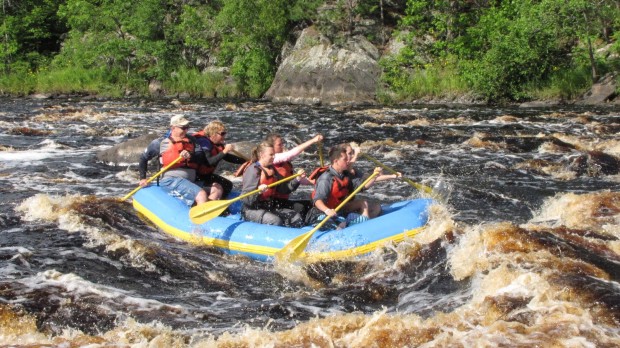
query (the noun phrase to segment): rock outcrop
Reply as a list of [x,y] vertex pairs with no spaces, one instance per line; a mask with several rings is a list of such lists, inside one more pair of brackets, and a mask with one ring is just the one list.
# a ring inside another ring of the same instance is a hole
[[274,102],[281,102],[297,104],[320,105],[375,104],[376,92],[381,70],[378,64],[379,54],[377,48],[364,37],[358,36],[351,38],[342,46],[335,45],[313,27],[309,27],[302,32],[291,52],[287,55],[280,65],[273,82],[265,97]]
[[616,77],[612,74],[607,74],[591,87],[590,91],[584,95],[582,100],[577,103],[579,104],[594,105],[603,104],[612,101],[616,95]]

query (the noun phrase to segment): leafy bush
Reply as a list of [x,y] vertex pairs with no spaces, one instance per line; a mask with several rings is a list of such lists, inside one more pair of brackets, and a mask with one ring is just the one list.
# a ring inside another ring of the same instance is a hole
[[225,94],[228,96],[229,90],[222,86],[225,82],[225,76],[221,73],[217,72],[207,73],[202,73],[196,69],[185,68],[181,68],[168,79],[163,81],[163,86],[166,91],[171,94],[180,93],[187,93],[193,97],[214,97],[218,95]]

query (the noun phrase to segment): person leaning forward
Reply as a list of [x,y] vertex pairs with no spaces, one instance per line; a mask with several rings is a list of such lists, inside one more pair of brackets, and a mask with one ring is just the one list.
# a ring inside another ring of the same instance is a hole
[[279,225],[295,227],[299,227],[303,226],[303,220],[300,214],[292,209],[279,206],[273,198],[276,193],[287,194],[296,190],[305,174],[302,170],[300,177],[282,183],[274,187],[269,188],[268,185],[282,179],[283,178],[273,166],[274,151],[273,145],[267,142],[262,142],[252,151],[252,164],[246,167],[243,176],[242,184],[243,184],[241,195],[257,189],[262,191],[258,194],[251,195],[242,199],[242,215],[245,220],[272,225]]
[[[306,217],[306,223],[309,225],[315,224],[326,216],[329,218],[337,218],[338,214],[334,209],[344,201],[348,196],[352,192],[364,182],[363,178],[353,175],[347,171],[349,160],[345,146],[335,146],[330,149],[329,154],[330,166],[320,168],[314,171],[310,178],[317,178],[315,188],[312,193],[313,207],[308,213]],[[350,213],[356,213],[367,219],[375,217],[380,214],[380,206],[378,210],[366,200],[362,199],[356,199],[348,202],[339,210],[343,217]],[[364,189],[371,187],[375,181],[375,177],[367,183]],[[373,172],[381,174],[381,167],[376,167]],[[338,227],[344,227],[342,224]]]
[[235,164],[242,164],[246,160],[231,153],[235,147],[231,144],[226,144],[226,137],[227,133],[225,125],[220,121],[211,121],[203,130],[193,134],[202,151],[202,156],[198,156],[199,160],[199,165],[197,169],[198,180],[203,183],[203,187],[210,187],[208,200],[217,200],[228,195],[232,191],[233,185],[231,181],[221,176],[214,173],[218,164],[222,160]]
[[158,185],[169,194],[181,200],[189,206],[207,202],[207,192],[195,183],[196,179],[196,169],[198,165],[196,161],[196,153],[197,145],[194,138],[187,135],[190,122],[182,115],[174,115],[170,121],[170,130],[167,137],[157,139],[151,142],[140,158],[140,180],[139,184],[143,187],[147,185],[146,175],[147,165],[148,161],[154,157],[159,156],[161,166],[164,167],[176,160],[180,155],[183,159],[166,171],[158,181]]

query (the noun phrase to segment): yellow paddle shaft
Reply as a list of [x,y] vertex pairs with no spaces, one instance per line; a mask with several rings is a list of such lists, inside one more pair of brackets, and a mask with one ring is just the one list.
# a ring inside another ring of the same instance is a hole
[[[419,190],[421,190],[429,194],[431,194],[433,190],[429,187],[425,185],[417,183],[407,178],[403,177],[402,180]],[[376,159],[365,153],[361,153],[362,156],[371,161],[377,165],[387,170],[393,174],[399,173],[395,170],[382,163]]]
[[[169,164],[156,173],[148,179],[147,179],[146,183],[148,184],[160,175],[166,171],[181,160],[184,157],[179,156],[179,157]],[[124,201],[130,197],[143,187],[139,186],[133,190],[121,199],[121,201]]]

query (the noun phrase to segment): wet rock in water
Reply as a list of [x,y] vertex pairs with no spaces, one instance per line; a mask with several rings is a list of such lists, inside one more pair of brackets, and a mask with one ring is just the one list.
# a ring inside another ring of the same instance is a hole
[[13,128],[8,131],[8,133],[14,135],[35,136],[43,136],[48,135],[52,133],[51,131],[43,130],[39,130],[26,127],[19,127],[17,128]]
[[150,133],[127,141],[116,145],[108,149],[98,152],[96,156],[99,161],[109,164],[116,165],[120,163],[137,163],[141,154],[142,154],[150,142],[160,136],[160,134],[154,134]]
[[589,151],[576,157],[572,157],[567,167],[572,171],[576,172],[577,175],[581,176],[586,175],[592,177],[597,177],[603,175],[614,175],[620,173],[620,159],[614,156],[598,151]]
[[560,171],[563,167],[561,164],[553,161],[544,160],[540,159],[534,159],[530,160],[527,160],[518,164],[514,166],[514,169],[521,170],[526,170],[532,173],[540,175],[551,175]]
[[[111,165],[117,165],[121,163],[128,164],[137,164],[141,155],[149,144],[152,141],[162,135],[151,133],[123,142],[103,151],[99,151],[96,155],[97,160]],[[249,158],[251,154],[252,149],[256,146],[256,142],[245,141],[233,143],[237,152]]]

